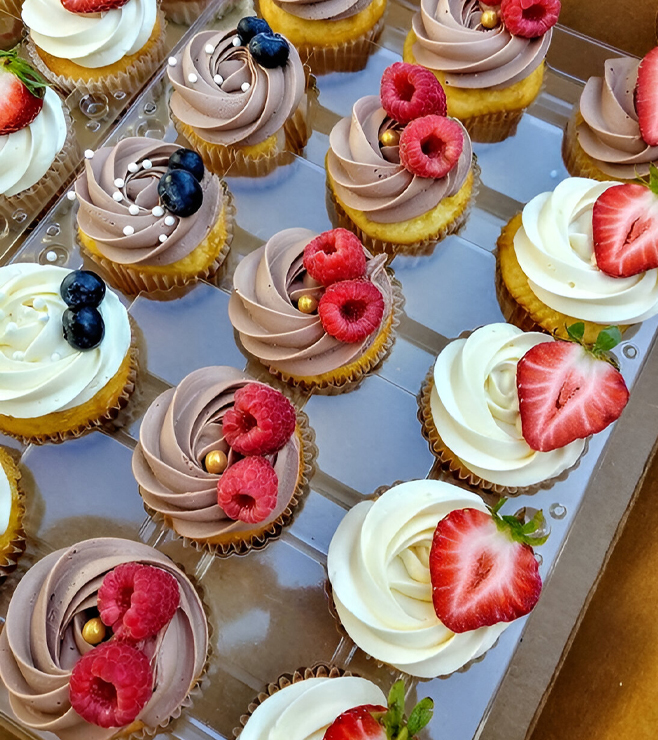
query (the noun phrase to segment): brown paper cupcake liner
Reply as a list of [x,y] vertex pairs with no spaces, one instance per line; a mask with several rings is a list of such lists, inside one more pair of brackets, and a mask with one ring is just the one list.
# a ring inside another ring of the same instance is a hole
[[348,365],[338,368],[332,373],[326,373],[322,376],[296,376],[282,371],[272,366],[266,361],[261,362],[268,368],[270,373],[288,385],[323,395],[337,395],[355,389],[364,377],[378,366],[390,352],[395,341],[397,328],[404,305],[404,297],[402,293],[402,287],[391,269],[386,267],[392,289],[392,304],[390,318],[377,337],[364,355]]
[[232,735],[237,738],[241,733],[252,715],[260,705],[273,695],[293,684],[312,678],[335,678],[355,675],[348,671],[327,663],[317,663],[311,667],[299,668],[292,673],[283,674],[274,682],[268,684],[264,691],[260,692],[248,706],[247,712],[240,717],[240,726],[234,729]]
[[6,464],[9,468],[8,476],[14,478],[18,493],[18,499],[15,505],[17,510],[19,525],[15,530],[11,539],[0,555],[0,583],[12,572],[16,569],[18,560],[26,548],[26,534],[23,525],[25,514],[25,496],[20,486],[21,472],[9,454],[0,447],[0,474]]
[[409,244],[401,244],[384,240],[371,236],[352,220],[340,204],[327,179],[327,190],[326,197],[328,214],[334,228],[344,228],[356,234],[369,251],[375,254],[388,254],[391,259],[398,254],[408,256],[428,256],[432,254],[438,243],[451,235],[459,233],[466,223],[479,192],[481,170],[477,162],[477,158],[473,154],[473,178],[472,191],[469,199],[462,211],[456,214],[453,220],[431,235],[422,240]]
[[315,431],[310,427],[307,413],[297,409],[297,425],[296,432],[301,440],[300,463],[299,475],[295,489],[288,505],[280,515],[258,532],[252,534],[246,533],[243,539],[219,543],[211,543],[201,540],[197,540],[178,534],[171,524],[169,517],[154,510],[145,504],[145,508],[155,522],[163,522],[166,527],[170,529],[175,537],[183,540],[184,546],[193,548],[200,552],[207,551],[219,558],[225,558],[233,555],[242,556],[253,550],[261,550],[280,537],[284,529],[294,518],[298,505],[307,496],[310,480],[314,473],[318,451],[315,441]]
[[167,20],[180,25],[191,25],[208,6],[216,1],[214,0],[162,0],[160,7],[164,13]]
[[216,274],[224,262],[229,252],[234,235],[236,210],[233,197],[225,183],[221,182],[224,190],[225,203],[223,212],[226,235],[225,241],[213,262],[203,270],[195,275],[164,274],[143,272],[137,267],[119,264],[86,249],[78,237],[76,238],[80,247],[95,263],[99,265],[107,276],[112,285],[128,295],[135,295],[141,292],[148,294],[167,292],[203,280],[211,280]]
[[0,195],[0,210],[11,213],[20,208],[33,213],[40,212],[53,197],[58,194],[73,173],[80,160],[80,150],[70,113],[64,102],[63,107],[67,130],[67,135],[63,146],[48,170],[39,181],[29,188],[13,196]]
[[137,52],[138,56],[129,69],[111,74],[104,79],[94,80],[87,80],[56,74],[48,67],[41,57],[36,46],[29,36],[26,42],[26,47],[32,64],[37,68],[40,73],[54,85],[67,93],[77,90],[91,94],[101,94],[112,95],[119,90],[130,97],[138,92],[156,71],[166,56],[166,21],[163,13],[159,10],[158,17],[160,25],[160,33],[153,43],[149,40],[150,47],[147,52]]
[[521,109],[500,111],[493,113],[484,114],[463,119],[460,119],[473,141],[479,143],[498,143],[515,134],[518,125],[526,109]]
[[23,0],[1,0],[0,5],[0,12],[5,12],[12,16],[16,18],[21,19],[21,14],[22,10]]

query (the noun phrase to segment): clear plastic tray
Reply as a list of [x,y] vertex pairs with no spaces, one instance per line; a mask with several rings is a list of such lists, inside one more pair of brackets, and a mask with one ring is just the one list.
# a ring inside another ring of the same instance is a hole
[[[560,155],[562,129],[587,77],[601,71],[603,60],[619,53],[561,28],[555,33],[545,88],[521,122],[516,136],[500,144],[474,146],[482,169],[482,187],[464,232],[446,239],[429,257],[395,259],[393,265],[407,301],[393,350],[383,365],[354,392],[338,396],[297,396],[317,434],[318,461],[309,496],[291,526],[262,552],[221,560],[187,547],[145,514],[129,464],[143,414],[154,397],[198,366],[226,363],[262,376],[263,369],[248,362],[226,317],[233,272],[240,259],[282,228],[304,226],[320,232],[330,227],[325,204],[324,156],[331,128],[359,96],[376,92],[383,69],[398,58],[414,7],[392,1],[385,33],[363,72],[319,77],[312,107],[313,134],[304,155],[261,179],[226,177],[236,202],[238,228],[228,260],[213,284],[202,283],[172,300],[158,302],[142,296],[124,301],[139,330],[142,364],[137,390],[123,418],[125,427],[113,435],[96,432],[62,445],[23,448],[12,439],[0,441],[20,450],[29,507],[29,549],[0,595],[0,615],[5,613],[12,588],[25,570],[45,553],[87,537],[110,535],[140,539],[166,552],[200,580],[210,610],[214,639],[211,663],[201,695],[171,730],[171,735],[188,740],[229,737],[255,693],[282,674],[321,661],[336,663],[388,687],[394,677],[340,634],[329,611],[326,590],[326,553],[333,533],[348,509],[381,486],[432,474],[433,460],[416,419],[416,394],[437,353],[460,332],[503,319],[495,297],[493,249],[501,226],[528,200],[568,176]],[[505,694],[505,712],[514,717],[514,701],[526,702],[517,725],[505,735],[499,731],[497,690],[514,673],[520,641],[538,637],[526,619],[514,623],[484,658],[451,677],[418,683],[406,678],[410,693],[434,697],[437,711],[425,735],[426,739],[522,738],[578,615],[577,609],[559,635],[546,635],[545,647],[552,652],[537,656],[547,676],[526,695],[522,686]],[[508,501],[504,510],[510,514],[525,506],[544,509],[553,532],[540,551],[547,599],[560,568],[582,505],[591,499],[593,478],[612,468],[608,430],[590,441],[588,453],[567,479],[548,490]],[[63,197],[39,223],[11,259],[79,267],[83,262],[74,241],[75,205]],[[163,69],[110,134],[109,144],[136,133],[173,141],[177,136],[167,117],[168,86]],[[654,319],[628,332],[617,353],[628,385],[634,386],[652,346],[658,322]],[[639,443],[639,458],[617,490],[612,523],[594,545],[605,554],[631,497],[649,452]],[[24,738],[45,737],[15,726],[10,715],[6,692],[0,691],[0,720]],[[592,557],[590,580],[581,578],[576,601],[581,605],[601,563]],[[625,416],[611,435],[634,425],[634,418]]]

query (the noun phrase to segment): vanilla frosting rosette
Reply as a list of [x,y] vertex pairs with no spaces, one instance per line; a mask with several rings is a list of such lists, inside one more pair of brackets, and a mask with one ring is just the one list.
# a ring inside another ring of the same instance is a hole
[[79,238],[90,256],[108,272],[116,285],[126,292],[149,291],[168,288],[201,278],[206,279],[214,275],[225,258],[231,242],[233,223],[233,208],[229,193],[216,175],[206,171],[201,181],[202,200],[199,209],[190,216],[178,216],[164,208],[158,190],[160,180],[168,170],[169,158],[181,148],[177,145],[141,137],[130,137],[111,147],[104,147],[96,151],[91,159],[85,159],[85,169],[76,182],[75,191],[80,205],[77,217]]
[[123,539],[103,538],[88,540],[49,554],[32,567],[19,583],[10,603],[4,628],[0,637],[0,676],[8,691],[12,710],[21,723],[35,730],[52,732],[62,740],[108,740],[116,735],[118,727],[103,728],[85,721],[71,706],[69,699],[69,682],[76,663],[95,648],[82,637],[84,624],[96,614],[97,593],[106,574],[122,564],[135,562],[161,569],[173,576],[180,590],[180,602],[172,619],[152,643],[150,660],[154,679],[152,696],[138,715],[137,726],[152,729],[165,725],[189,702],[188,695],[199,679],[204,668],[208,647],[208,626],[201,601],[190,581],[166,556],[143,544]]
[[135,371],[131,348],[131,328],[126,310],[114,293],[108,290],[98,309],[104,322],[104,335],[98,347],[87,350],[77,349],[64,338],[62,319],[67,306],[60,294],[61,281],[72,271],[60,267],[23,263],[16,263],[0,268],[0,429],[6,433],[40,442],[50,438],[60,440],[69,436],[76,436],[108,419],[124,404],[133,388]]
[[431,480],[409,482],[394,486],[375,501],[363,501],[350,510],[339,525],[329,547],[327,565],[336,610],[343,626],[357,646],[376,659],[414,676],[428,678],[452,673],[485,653],[510,623],[501,623],[458,634],[452,632],[440,622],[434,611],[429,566],[429,555],[437,523],[453,510],[467,508],[489,512],[480,497],[444,482]]
[[522,434],[516,378],[517,363],[532,347],[553,340],[544,333],[524,332],[509,324],[493,324],[482,327],[465,338],[454,340],[444,348],[439,355],[423,391],[420,402],[423,431],[432,449],[447,469],[459,478],[472,484],[506,493],[548,482],[575,465],[583,452],[586,441],[577,440],[564,447],[547,452],[536,451],[529,446]]
[[298,306],[299,298],[306,295],[319,299],[323,295],[324,287],[312,279],[303,266],[304,248],[318,235],[302,227],[277,232],[265,245],[243,258],[234,275],[234,289],[229,304],[229,319],[239,334],[242,345],[273,373],[294,384],[309,388],[323,388],[338,387],[355,382],[380,361],[392,343],[391,334],[397,322],[397,311],[401,298],[386,269],[384,256],[373,258],[367,251],[366,277],[380,292],[384,301],[384,314],[379,328],[359,342],[344,342],[330,335],[325,329],[318,313],[303,313]]
[[637,82],[639,61],[628,58],[618,58],[605,61],[603,77],[593,77],[589,79],[584,89],[574,115],[565,132],[564,153],[566,165],[572,175],[591,177],[601,180],[615,179],[632,180],[636,177],[649,175],[649,164],[658,162],[658,146],[649,146],[641,136],[638,116],[635,105],[635,93]]
[[288,59],[283,66],[265,66],[259,63],[245,44],[233,45],[240,38],[233,29],[229,33],[204,31],[194,36],[181,52],[175,65],[168,67],[168,75],[174,89],[170,102],[172,117],[177,129],[203,157],[206,164],[216,172],[223,173],[233,165],[231,173],[256,175],[265,174],[285,151],[300,152],[308,137],[306,123],[307,105],[304,69],[297,50],[290,43]]
[[222,366],[203,368],[193,372],[180,382],[178,386],[161,394],[149,408],[142,422],[138,443],[133,456],[133,470],[145,504],[162,517],[180,535],[199,545],[208,547],[221,555],[262,547],[267,540],[279,534],[284,524],[291,519],[293,510],[305,489],[315,449],[305,417],[298,412],[296,432],[278,452],[268,456],[278,480],[276,505],[264,520],[251,523],[230,518],[218,503],[218,489],[219,473],[208,472],[204,462],[209,452],[219,450],[227,456],[227,470],[241,458],[227,442],[223,430],[223,417],[233,407],[236,390],[257,382],[234,368]]

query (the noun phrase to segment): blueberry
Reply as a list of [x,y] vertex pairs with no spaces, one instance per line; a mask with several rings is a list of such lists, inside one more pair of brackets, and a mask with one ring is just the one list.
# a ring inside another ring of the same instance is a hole
[[289,56],[289,47],[288,43],[280,34],[264,33],[259,33],[250,40],[248,47],[249,51],[255,60],[262,66],[268,68],[273,68],[285,66]]
[[103,319],[97,308],[86,306],[74,309],[69,308],[64,311],[62,321],[64,338],[73,347],[80,350],[90,350],[96,348],[102,341],[105,329]]
[[197,153],[189,149],[181,148],[172,154],[168,161],[168,169],[176,169],[185,170],[191,173],[200,183],[203,178],[204,174],[204,165],[201,156]]
[[248,16],[241,19],[237,26],[237,32],[242,45],[247,45],[253,37],[260,33],[271,33],[271,29],[268,23],[263,19],[253,16]]
[[84,306],[97,307],[102,301],[105,295],[106,289],[104,281],[94,272],[82,270],[76,270],[68,274],[63,280],[60,287],[60,294],[65,303],[72,308],[76,308]]
[[178,169],[171,169],[166,172],[159,181],[158,192],[162,201],[162,205],[171,213],[180,217],[189,217],[198,211],[202,204],[203,192],[197,179],[188,170]]

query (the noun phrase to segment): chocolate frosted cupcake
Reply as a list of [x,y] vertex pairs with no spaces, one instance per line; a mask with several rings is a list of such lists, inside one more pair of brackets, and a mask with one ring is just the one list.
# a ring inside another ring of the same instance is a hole
[[618,58],[605,61],[603,77],[593,77],[589,79],[582,93],[579,105],[574,106],[574,113],[567,126],[563,142],[563,155],[566,166],[571,175],[605,181],[612,180],[631,181],[638,176],[648,176],[650,165],[658,163],[658,146],[651,146],[643,138],[635,102],[639,61],[631,58]]
[[[141,543],[121,539],[103,538],[84,541],[45,556],[21,579],[12,598],[0,640],[0,677],[7,688],[13,713],[22,724],[34,730],[51,732],[62,740],[109,740],[122,730],[127,735],[141,730],[151,735],[181,713],[181,709],[191,703],[189,696],[204,670],[208,647],[208,626],[202,603],[188,578],[166,556]],[[124,597],[133,600],[128,609]]]
[[[146,505],[163,518],[175,532],[200,547],[208,547],[220,556],[262,548],[268,540],[279,535],[283,527],[292,517],[295,506],[305,491],[315,453],[312,434],[304,414],[295,410],[291,403],[279,392],[231,367],[207,367],[191,373],[175,388],[166,391],[156,399],[147,412],[141,425],[139,441],[133,456],[133,471]],[[253,490],[247,481],[251,477],[257,484]]]
[[[385,256],[372,257],[353,234],[341,228],[318,236],[308,229],[296,228],[282,231],[272,237],[266,244],[243,259],[234,273],[234,290],[229,303],[229,319],[238,332],[243,346],[275,375],[289,383],[310,390],[337,391],[358,381],[381,361],[392,345],[402,299],[398,287],[387,269]],[[325,258],[325,266],[317,265],[318,258]]]
[[218,177],[205,170],[199,155],[176,145],[139,137],[123,139],[115,147],[103,147],[94,153],[88,152],[84,172],[75,183],[75,193],[80,203],[78,214],[78,236],[85,250],[111,277],[114,284],[126,293],[166,290],[200,279],[209,279],[216,273],[228,253],[233,233],[234,210],[230,194]]
[[305,73],[297,51],[284,38],[258,33],[255,39],[252,34],[265,22],[255,18],[243,18],[238,27],[227,34],[210,31],[201,32],[192,39],[169,67],[168,72],[174,91],[170,103],[173,122],[179,132],[203,158],[207,166],[215,172],[256,176],[266,174],[293,153],[301,152],[308,140],[307,113],[308,102],[305,92]]

